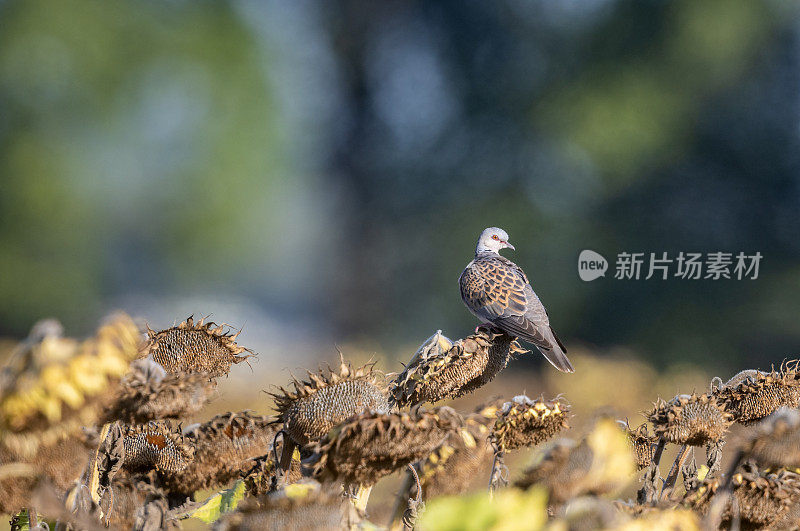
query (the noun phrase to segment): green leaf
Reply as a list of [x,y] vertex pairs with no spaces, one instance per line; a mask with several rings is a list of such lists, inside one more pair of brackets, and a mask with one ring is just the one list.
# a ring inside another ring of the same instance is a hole
[[234,510],[245,495],[245,485],[243,480],[238,480],[231,488],[222,491],[209,497],[202,505],[187,516],[197,518],[206,523],[211,523],[217,520],[223,514]]
[[12,518],[11,525],[11,531],[30,531],[30,523],[29,514],[27,509],[23,509],[16,515]]

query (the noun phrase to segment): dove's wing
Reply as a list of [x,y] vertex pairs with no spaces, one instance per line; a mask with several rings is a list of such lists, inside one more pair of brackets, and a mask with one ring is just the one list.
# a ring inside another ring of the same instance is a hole
[[546,310],[528,282],[525,274],[520,267],[503,257],[493,253],[488,255],[480,255],[467,266],[459,280],[462,298],[467,306],[477,317],[494,325],[511,335],[517,336],[537,346],[541,353],[558,369],[565,372],[575,371],[566,356],[566,350],[550,326]]

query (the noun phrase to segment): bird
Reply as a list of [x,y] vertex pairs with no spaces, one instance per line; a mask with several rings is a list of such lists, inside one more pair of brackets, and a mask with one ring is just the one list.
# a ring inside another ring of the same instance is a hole
[[552,329],[545,307],[532,288],[524,271],[515,263],[499,254],[500,250],[506,248],[515,250],[506,231],[496,227],[489,227],[482,231],[478,240],[474,258],[465,268],[458,279],[462,299],[469,311],[484,323],[492,325],[511,336],[515,336],[533,344],[555,368],[563,372],[574,373],[574,368],[566,355],[567,349]]

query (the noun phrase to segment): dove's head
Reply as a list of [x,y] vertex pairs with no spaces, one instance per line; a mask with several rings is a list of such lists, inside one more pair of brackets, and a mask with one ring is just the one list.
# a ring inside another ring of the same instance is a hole
[[508,234],[502,229],[495,227],[489,227],[484,230],[479,237],[476,249],[476,253],[487,252],[491,252],[498,253],[499,249],[507,248],[516,249],[513,245],[508,242]]

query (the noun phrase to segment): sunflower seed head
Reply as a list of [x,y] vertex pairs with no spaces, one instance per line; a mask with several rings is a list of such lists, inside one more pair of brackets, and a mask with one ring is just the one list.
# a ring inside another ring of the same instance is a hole
[[700,395],[679,395],[668,402],[659,399],[654,408],[648,415],[648,419],[653,425],[656,436],[663,437],[668,442],[693,446],[699,446],[718,441],[724,436],[733,420],[733,416],[724,410],[713,395],[706,394]]
[[526,396],[521,395],[506,403],[501,407],[494,425],[491,439],[498,449],[503,452],[524,447],[534,446],[550,438],[563,429],[568,429],[568,420],[569,406],[559,398],[547,402],[542,399],[532,400]]
[[644,423],[637,428],[633,429],[629,426],[627,421],[621,423],[629,443],[634,452],[637,469],[641,470],[648,467],[652,461],[654,451],[654,447],[658,440],[658,438],[650,434],[646,423]]
[[216,523],[215,529],[219,531],[261,529],[283,529],[324,530],[349,528],[348,524],[354,524],[349,519],[346,502],[335,492],[310,480],[306,480],[300,483],[290,485],[280,491],[266,495],[248,498],[239,504],[236,511],[227,514]]
[[341,480],[347,483],[374,484],[382,477],[402,468],[427,456],[451,434],[463,426],[463,420],[451,407],[439,407],[429,411],[418,410],[382,414],[364,413],[352,417],[334,429],[324,438],[312,447],[312,456],[304,462],[321,481]]
[[617,491],[629,482],[635,470],[634,459],[625,435],[613,420],[604,418],[599,420],[590,433],[579,442],[570,439],[562,438],[547,443],[537,451],[531,464],[514,484],[518,487],[526,489],[539,484],[550,490],[550,502],[557,506],[577,496],[586,494],[595,495],[606,494]]
[[800,411],[786,408],[782,408],[777,411],[759,423],[752,437],[745,445],[745,451],[748,456],[754,459],[762,466],[775,467],[800,467]]
[[[732,478],[733,493],[736,499],[739,517],[743,526],[749,528],[772,528],[776,522],[787,516],[792,508],[800,502],[800,474],[783,469],[772,470],[761,470],[752,465],[742,467]],[[703,514],[707,513],[714,498],[720,490],[720,479],[707,479],[699,484],[697,488],[687,493],[682,501],[684,505]],[[729,501],[723,515],[722,524],[726,529],[730,526],[734,514]]]
[[39,444],[51,445],[64,438],[80,434],[83,426],[96,424],[103,411],[112,400],[122,375],[127,372],[130,362],[138,356],[141,339],[138,329],[128,316],[120,313],[106,321],[94,336],[82,342],[50,335],[27,347],[4,368],[3,386],[0,390],[0,443],[16,453],[30,457],[36,453]]
[[781,407],[796,408],[800,405],[800,373],[798,373],[798,359],[783,364],[779,370],[768,373],[752,370],[740,372],[715,392],[720,402],[724,403],[725,409],[733,415],[736,422],[747,424],[763,419]]
[[121,420],[128,423],[143,423],[159,419],[181,419],[199,412],[209,400],[217,384],[204,373],[187,373],[181,372],[166,374],[159,364],[149,359],[142,359],[131,363],[131,372],[122,379],[119,392],[113,403],[104,415],[106,422]]
[[370,364],[354,369],[342,360],[338,372],[330,370],[316,374],[309,372],[307,381],[293,380],[294,391],[280,388],[279,393],[273,393],[277,411],[284,424],[283,429],[297,444],[304,446],[319,439],[335,426],[351,416],[363,412],[386,413],[389,409],[388,400],[377,385],[380,375]]
[[[473,415],[465,419],[465,426],[449,434],[443,443],[417,465],[423,498],[427,500],[437,496],[461,494],[468,491],[476,477],[482,477],[481,472],[489,470],[493,456],[493,451],[487,439],[489,432],[488,426],[473,418],[477,416]],[[416,485],[413,485],[408,497],[416,497]]]
[[448,349],[439,349],[424,356],[416,355],[402,373],[397,376],[390,385],[390,394],[392,401],[400,407],[428,402],[434,403],[447,398],[455,398],[473,391],[491,381],[498,372],[504,368],[513,354],[527,352],[511,337],[493,328],[481,326],[476,333],[456,342]]
[[166,422],[152,422],[146,425],[139,425],[135,426],[127,425],[123,426],[124,448],[124,467],[131,471],[146,471],[152,469],[168,473],[176,473],[186,468],[194,457],[194,447],[187,443],[180,430],[174,428]]
[[238,413],[228,413],[215,416],[209,421],[184,432],[185,443],[194,448],[194,457],[184,469],[163,477],[163,484],[169,492],[176,493],[191,494],[198,490],[221,487],[238,478],[253,466],[251,459],[271,453],[273,439],[277,430],[274,417],[256,415],[248,411],[243,411]]
[[251,350],[240,346],[235,342],[239,332],[234,334],[226,325],[217,325],[210,321],[206,323],[201,319],[196,324],[191,316],[175,327],[156,332],[148,328],[148,341],[146,347],[151,358],[158,363],[169,373],[181,372],[206,374],[210,377],[216,377],[228,374],[232,364],[240,363],[254,354]]

